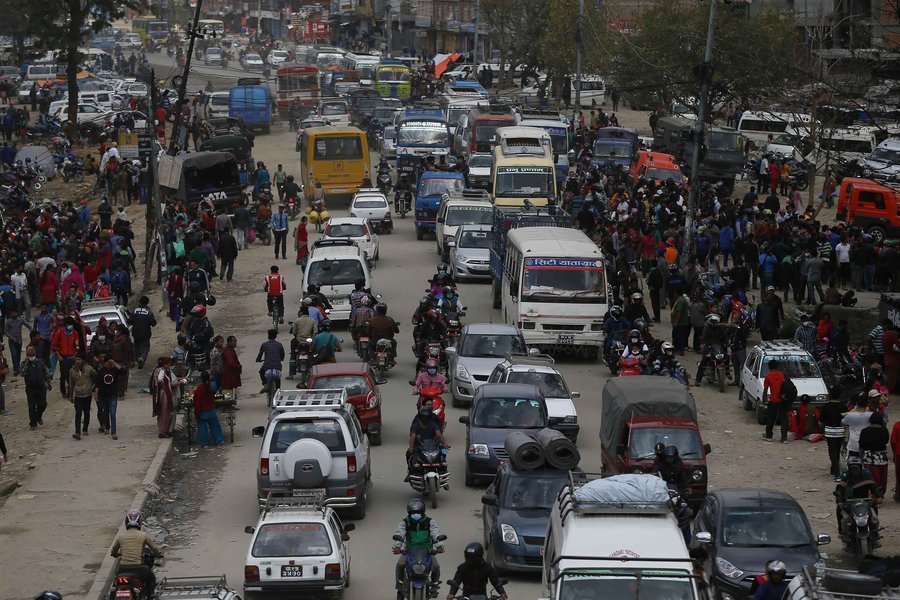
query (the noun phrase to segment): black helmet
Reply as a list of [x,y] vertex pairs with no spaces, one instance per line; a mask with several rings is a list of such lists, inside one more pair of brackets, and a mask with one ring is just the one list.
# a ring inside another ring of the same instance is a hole
[[672,445],[669,445],[664,448],[663,455],[666,458],[672,457],[673,458],[677,458],[678,454],[678,451],[676,447]]
[[432,408],[427,406],[422,406],[418,411],[418,416],[420,417],[429,418],[432,416],[433,412],[432,413]]
[[766,567],[766,571],[770,576],[776,574],[780,574],[783,578],[786,574],[786,567],[785,563],[780,560],[773,560],[768,562]]
[[647,328],[647,324],[645,320],[642,318],[638,318],[633,322],[634,327],[642,332]]
[[409,515],[414,514],[424,514],[426,510],[425,504],[420,498],[415,498],[408,501],[407,506],[407,512]]
[[464,556],[465,562],[471,565],[478,565],[483,561],[484,553],[484,548],[482,544],[477,542],[472,542],[467,545],[464,551]]
[[38,594],[34,598],[34,600],[61,600],[64,598],[60,592],[51,590],[47,590]]
[[374,308],[375,314],[380,315],[386,315],[387,307],[388,306],[384,303],[378,303]]
[[332,323],[329,319],[325,319],[320,322],[318,326],[320,330],[325,331],[331,331],[332,327]]
[[623,311],[621,307],[617,306],[613,306],[611,310],[610,308],[610,313],[612,317],[617,319],[622,317],[623,313]]

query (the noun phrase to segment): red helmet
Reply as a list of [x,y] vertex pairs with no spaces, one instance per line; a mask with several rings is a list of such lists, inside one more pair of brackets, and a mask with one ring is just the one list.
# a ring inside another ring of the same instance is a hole
[[438,368],[438,363],[436,359],[432,358],[431,358],[426,361],[425,365],[426,369],[431,368]]
[[202,305],[197,305],[191,310],[191,314],[196,317],[201,318],[205,317],[207,312],[206,307]]
[[425,318],[429,320],[432,320],[436,318],[437,314],[435,310],[431,309],[425,314]]

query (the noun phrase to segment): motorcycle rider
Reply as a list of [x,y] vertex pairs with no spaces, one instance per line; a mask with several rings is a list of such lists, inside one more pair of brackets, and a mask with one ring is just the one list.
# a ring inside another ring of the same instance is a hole
[[438,372],[438,361],[433,358],[429,358],[425,364],[425,370],[419,373],[414,383],[414,395],[419,394],[424,387],[431,386],[436,386],[440,388],[442,393],[446,393],[448,389],[447,379],[444,375]]
[[350,311],[351,320],[356,310],[360,306],[362,298],[366,298],[369,302],[369,306],[375,305],[375,299],[369,291],[365,289],[365,279],[360,279],[355,282],[354,289],[349,296]]
[[[442,553],[444,549],[443,542],[439,542],[435,539],[442,534],[436,521],[426,515],[425,503],[418,497],[407,502],[407,517],[402,520],[394,534],[404,538],[404,543],[394,541],[392,549],[394,554],[399,554],[395,575],[397,589],[401,590],[404,582],[407,559],[406,550],[424,550]],[[432,557],[431,586],[435,592],[429,591],[429,597],[436,597],[436,591],[440,583],[440,567],[436,557]],[[433,423],[429,416],[428,421]]]
[[674,345],[670,342],[666,341],[661,344],[659,356],[654,360],[654,370],[658,371],[667,370],[670,374],[677,373],[681,373],[687,383],[686,369],[680,363],[674,353]]
[[728,340],[728,328],[722,325],[721,318],[718,314],[713,313],[707,315],[704,320],[705,322],[701,338],[701,359],[695,379],[695,386],[701,385],[705,369],[708,365],[714,361],[713,354],[716,347],[720,349],[726,357],[725,346]]
[[318,324],[319,328],[319,332],[313,339],[313,352],[315,356],[314,364],[320,364],[326,362],[336,362],[335,353],[342,351],[341,340],[331,333],[332,323],[329,319],[325,319]]
[[205,306],[201,305],[196,305],[190,312],[190,318],[185,327],[185,334],[193,351],[197,352],[201,351],[208,356],[210,346],[210,342],[214,335],[214,330],[207,316],[207,311]]
[[639,292],[633,292],[630,297],[630,303],[624,310],[624,317],[630,322],[634,323],[640,318],[647,322],[651,319],[643,302],[643,295]]
[[401,205],[402,199],[407,193],[411,199],[412,193],[412,187],[405,174],[401,174],[400,178],[394,188],[395,192],[395,209],[398,215],[401,211]]
[[295,211],[297,206],[299,206],[300,196],[302,191],[301,187],[296,183],[293,175],[288,175],[282,187],[283,204],[288,204],[288,201],[292,199],[295,204]]
[[[369,296],[366,295],[359,298],[356,306],[351,308],[351,315],[349,323],[352,338],[355,346],[358,346],[359,337],[362,332],[367,330],[368,322],[374,315],[374,312],[370,305],[371,303]],[[351,306],[353,301],[351,298]]]
[[264,282],[263,291],[267,293],[267,305],[268,315],[271,316],[276,305],[279,310],[279,323],[283,323],[284,309],[284,302],[283,293],[286,289],[286,284],[283,277],[279,272],[279,267],[273,264],[270,268],[270,274],[266,277]]
[[310,283],[307,288],[307,292],[306,296],[312,300],[312,304],[322,308],[323,313],[325,309],[330,310],[333,308],[325,295],[320,292],[321,287],[314,283]]
[[153,598],[156,580],[153,570],[142,561],[145,547],[152,553],[154,557],[161,558],[163,554],[153,541],[150,536],[141,530],[142,522],[142,515],[140,511],[131,510],[126,513],[125,520],[126,531],[117,538],[111,550],[111,556],[119,558],[118,573],[132,573],[142,582],[144,589],[144,598]]
[[395,362],[397,344],[394,335],[399,333],[399,327],[396,321],[386,315],[387,305],[383,303],[378,303],[375,307],[375,313],[373,317],[369,319],[368,326],[368,332],[371,349],[373,353],[379,339],[389,339],[391,342],[391,366],[394,366]]
[[421,365],[424,354],[426,344],[430,342],[441,342],[442,346],[446,336],[446,328],[442,320],[438,318],[437,312],[432,308],[424,315],[424,319],[418,330],[419,340],[416,346],[416,350],[415,354],[419,360],[417,367]]
[[661,461],[657,458],[654,462],[651,469],[651,473],[656,474],[668,484],[675,486],[684,499],[688,489],[688,476],[683,463],[679,455],[677,447],[668,444],[663,451],[663,457]]
[[448,266],[442,262],[437,265],[437,273],[431,278],[430,282],[432,286],[438,285],[442,286],[440,291],[443,296],[443,287],[449,286],[455,288],[456,283],[448,270]]
[[472,542],[465,547],[464,554],[464,562],[458,566],[454,577],[449,581],[450,589],[447,600],[453,600],[458,590],[462,588],[463,596],[468,597],[479,595],[487,597],[487,586],[488,580],[503,600],[507,600],[508,596],[500,579],[495,569],[484,560],[484,548],[482,544],[477,542]]
[[639,356],[645,358],[650,350],[644,341],[640,331],[637,329],[632,329],[629,333],[628,339],[622,354],[622,358],[627,358],[633,356]]
[[756,589],[753,596],[754,600],[780,600],[785,597],[788,590],[788,582],[786,579],[786,564],[780,560],[772,560],[766,563],[766,575],[765,580]]
[[[862,459],[852,456],[847,459],[847,467],[839,476],[834,493],[836,500],[836,513],[839,533],[843,534],[851,524],[851,515],[843,509],[845,504],[849,500],[870,499],[873,503],[873,529],[876,533],[879,528],[878,523],[877,506],[883,501],[884,490],[873,481],[870,471],[863,466]],[[876,540],[876,546],[880,545]]]
[[614,334],[630,330],[631,322],[624,318],[624,311],[620,306],[614,305],[610,310],[609,314],[603,324],[603,329],[605,334],[604,345],[604,354],[608,354],[611,347],[612,347]]

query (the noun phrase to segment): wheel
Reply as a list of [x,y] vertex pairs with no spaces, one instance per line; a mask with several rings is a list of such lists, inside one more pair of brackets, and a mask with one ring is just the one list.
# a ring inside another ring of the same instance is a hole
[[431,509],[437,509],[438,505],[438,493],[437,478],[430,478],[428,484],[428,494],[430,497]]
[[380,258],[380,248],[376,247],[376,248],[373,260],[377,262]]
[[748,411],[753,410],[753,402],[749,395],[744,388],[741,388],[739,392],[739,400],[741,403],[744,410]]
[[381,446],[383,441],[382,431],[379,432],[370,436],[370,441],[371,445],[376,446]]
[[884,228],[880,226],[872,226],[867,229],[867,233],[872,236],[873,239],[876,243],[885,239],[886,239],[886,232]]
[[426,596],[425,595],[425,586],[418,588],[413,588],[410,600],[425,600]]
[[424,239],[424,233],[423,229],[418,226],[416,226],[416,239],[420,241]]
[[720,369],[717,369],[717,375],[718,385],[720,393],[724,393],[725,389],[725,372],[724,368]]
[[762,425],[766,425],[766,416],[764,408],[762,407],[760,403],[756,403],[756,416],[758,424]]
[[797,190],[802,191],[806,190],[809,186],[809,182],[808,179],[798,180],[795,184]]
[[470,474],[468,466],[466,464],[464,482],[466,487],[475,487],[477,484],[475,477]]

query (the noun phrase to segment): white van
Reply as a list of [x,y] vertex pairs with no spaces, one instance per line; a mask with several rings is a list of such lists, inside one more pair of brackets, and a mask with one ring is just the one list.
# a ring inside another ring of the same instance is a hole
[[619,475],[604,479],[597,476],[570,472],[569,483],[562,488],[552,508],[543,549],[542,600],[562,600],[574,598],[676,598],[680,600],[698,600],[700,596],[694,572],[694,563],[685,544],[683,534],[669,505],[666,484],[656,476],[648,474]]
[[438,210],[436,220],[436,235],[437,251],[441,256],[441,260],[446,263],[449,259],[449,250],[448,241],[453,239],[458,228],[462,225],[491,225],[493,218],[493,206],[490,200],[490,196],[486,190],[465,189],[449,191],[443,195]]
[[39,63],[28,66],[25,77],[25,79],[29,81],[48,80],[56,79],[59,75],[60,71],[60,67],[53,63]]
[[855,126],[853,127],[822,131],[818,137],[818,148],[805,157],[808,162],[815,162],[818,168],[823,168],[827,162],[833,165],[837,160],[858,161],[862,162],[875,151],[878,144],[876,138],[877,127],[867,126]]
[[207,106],[207,118],[228,117],[229,115],[229,102],[230,92],[228,91],[211,92],[209,102]]
[[809,135],[809,127],[812,122],[812,115],[796,113],[763,110],[761,111],[746,111],[742,113],[737,129],[745,137],[757,142],[765,142],[771,133],[775,138],[780,134],[790,130],[800,136]]
[[542,347],[557,350],[563,345],[572,351],[596,357],[603,341],[602,324],[610,296],[606,283],[604,257],[597,245],[580,230],[563,227],[539,227],[512,228],[508,233],[500,296],[504,322],[519,327],[529,346]]
[[882,141],[871,155],[864,162],[865,168],[871,172],[873,177],[882,178],[897,178],[900,174],[900,137],[892,137]]
[[360,280],[365,280],[365,289],[371,289],[372,281],[368,261],[364,251],[351,240],[341,239],[327,239],[315,241],[304,275],[304,290],[310,284],[317,284],[332,306],[329,318],[333,321],[349,321],[350,313],[349,295],[355,288],[355,283]]
[[551,137],[545,130],[539,127],[525,126],[514,126],[497,128],[497,143],[495,147],[505,156],[535,155],[553,159],[553,149]]

